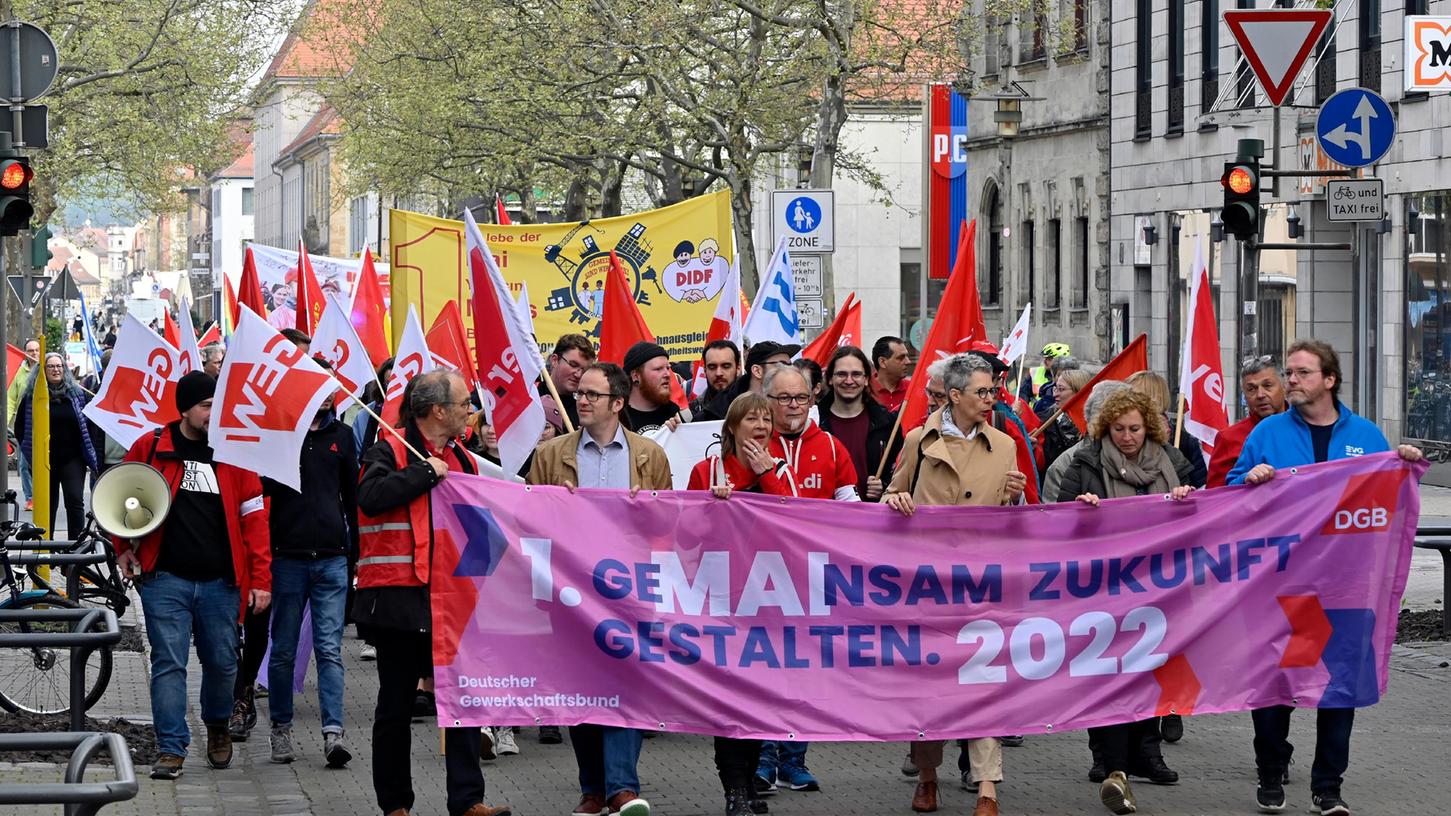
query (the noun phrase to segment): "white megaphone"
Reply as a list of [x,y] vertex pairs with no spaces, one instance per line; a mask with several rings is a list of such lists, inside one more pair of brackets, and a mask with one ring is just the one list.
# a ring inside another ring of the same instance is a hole
[[134,539],[141,538],[156,530],[166,518],[171,504],[170,488],[164,477],[156,468],[142,462],[129,462],[114,466],[101,475],[92,492],[92,505],[97,524],[108,533],[121,538]]

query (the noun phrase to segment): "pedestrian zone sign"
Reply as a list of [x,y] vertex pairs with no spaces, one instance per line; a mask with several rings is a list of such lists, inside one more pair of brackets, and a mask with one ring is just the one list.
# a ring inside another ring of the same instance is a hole
[[773,221],[773,242],[778,244],[783,237],[790,253],[829,253],[834,251],[834,194],[832,190],[785,189],[773,191],[772,198]]

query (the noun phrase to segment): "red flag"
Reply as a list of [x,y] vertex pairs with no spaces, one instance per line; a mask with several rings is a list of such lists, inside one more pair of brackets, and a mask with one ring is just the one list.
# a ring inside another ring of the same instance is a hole
[[163,336],[167,343],[179,350],[181,346],[181,338],[180,329],[172,317],[168,308],[163,313]]
[[512,225],[512,221],[505,208],[501,198],[496,193],[496,206],[497,224],[502,225]]
[[14,381],[20,368],[27,360],[22,350],[16,347],[11,344],[7,344],[7,390]]
[[299,247],[297,323],[296,328],[309,336],[313,334],[320,320],[326,304],[322,291],[304,244],[299,240]]
[[[218,323],[214,321],[202,335],[198,342],[199,348],[204,348],[209,345],[213,344],[220,343],[222,339],[220,328]],[[227,288],[230,289],[230,284]]]
[[481,387],[465,332],[457,301],[449,299],[430,328],[425,338],[428,347],[433,354],[444,359],[462,375],[468,383],[471,391]]
[[[923,371],[933,362],[968,350],[973,341],[987,340],[976,276],[975,244],[976,224],[975,219],[961,229],[957,259],[920,355],[918,368]],[[902,411],[902,434],[925,422],[927,414],[927,377],[921,377],[910,390]]]
[[483,385],[480,392],[484,407],[497,436],[500,462],[506,473],[517,473],[531,454],[545,425],[545,413],[535,384],[544,369],[536,343],[521,322],[519,311],[509,294],[501,272],[470,211],[465,209],[466,244],[470,275],[476,370]]
[[1200,440],[1207,454],[1212,450],[1218,434],[1230,425],[1224,400],[1224,382],[1218,333],[1207,266],[1203,262],[1202,246],[1196,251],[1195,277],[1191,287],[1190,300],[1191,305],[1181,363],[1180,393],[1185,402],[1184,428]]
[[350,319],[375,368],[389,357],[387,306],[371,253],[366,247],[362,252],[362,263],[350,311]]
[[826,330],[801,351],[801,357],[813,360],[823,367],[827,365],[831,356],[841,344],[848,324],[852,319],[853,311],[859,326],[860,318],[860,303],[853,292],[848,297],[844,305]]
[[[612,249],[610,253],[610,264],[604,288],[605,293],[600,326],[600,360],[622,364],[626,353],[635,343],[643,341],[654,342],[654,338],[637,306],[633,291],[617,255]],[[688,408],[688,400],[678,379],[672,374],[670,378],[672,402],[682,409]]]
[[[238,285],[237,302],[242,306],[246,306],[259,316],[265,318],[269,315],[263,299],[261,284],[258,275],[252,250],[249,246],[245,251],[243,271]],[[240,307],[233,318],[233,332],[240,326]]]
[[1087,432],[1087,423],[1083,408],[1095,385],[1103,380],[1123,380],[1133,373],[1148,369],[1147,348],[1147,334],[1141,334],[1105,366],[1081,389],[1062,406],[1063,412],[1068,415],[1081,431]]
[[862,347],[862,329],[861,302],[857,299],[849,312],[841,337],[838,342],[838,347],[845,346],[851,346]]

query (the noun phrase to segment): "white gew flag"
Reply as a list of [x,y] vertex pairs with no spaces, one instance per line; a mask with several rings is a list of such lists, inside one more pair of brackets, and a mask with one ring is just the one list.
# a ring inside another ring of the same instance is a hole
[[300,455],[306,434],[321,405],[337,388],[330,374],[253,311],[243,309],[218,380],[208,436],[215,461],[231,464],[274,480],[296,490],[300,489]]
[[1013,329],[1004,340],[1000,349],[1000,357],[1004,363],[1011,364],[1026,353],[1028,346],[1028,337],[1032,307],[1030,302],[1025,307]]
[[120,329],[111,359],[97,394],[82,411],[108,435],[129,449],[142,434],[179,418],[175,402],[175,388],[181,374],[180,354],[157,333],[146,326],[134,314],[127,314]]
[[351,321],[350,316],[334,295],[328,294],[326,298],[326,304],[313,336],[311,350],[333,365],[333,373],[348,393],[340,398],[336,407],[340,410],[347,408],[354,400],[352,394],[361,394],[367,383],[376,381],[376,375],[367,352]]
[[800,328],[790,260],[784,236],[777,246],[769,264],[761,278],[761,284],[743,329],[744,336],[752,343],[771,341],[791,345],[801,345]]

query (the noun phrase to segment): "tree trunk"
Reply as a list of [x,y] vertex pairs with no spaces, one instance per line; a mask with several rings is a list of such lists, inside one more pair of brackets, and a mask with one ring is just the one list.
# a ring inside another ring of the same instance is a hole
[[589,213],[586,211],[587,197],[586,183],[577,177],[571,181],[565,194],[562,211],[562,220],[566,222],[578,222],[586,219]]
[[730,180],[732,218],[735,232],[735,250],[739,259],[741,285],[749,298],[753,298],[759,284],[753,233],[753,220],[754,206],[752,198],[752,184],[749,176],[732,173]]

